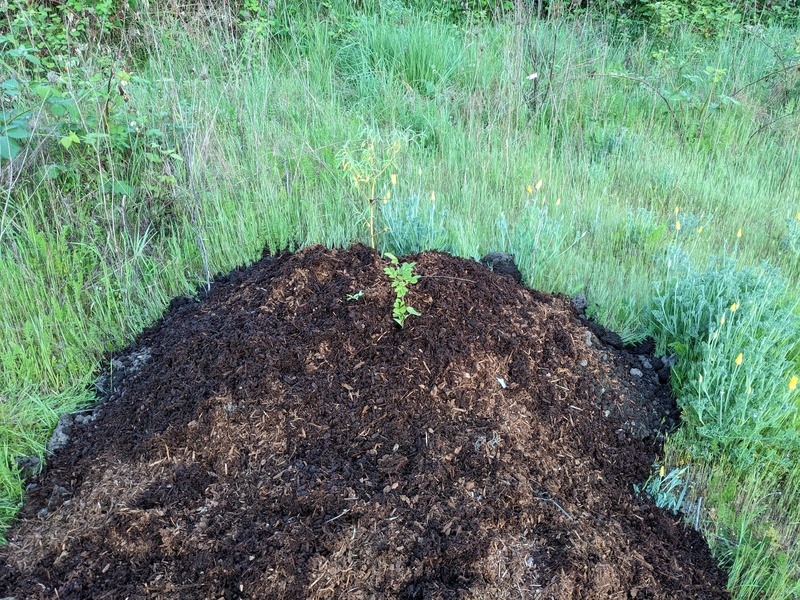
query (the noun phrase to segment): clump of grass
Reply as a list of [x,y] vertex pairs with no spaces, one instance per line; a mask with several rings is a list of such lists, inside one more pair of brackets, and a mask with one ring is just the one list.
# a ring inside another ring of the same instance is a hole
[[[586,236],[586,232],[576,231],[570,220],[571,215],[562,209],[560,198],[552,202],[553,206],[548,206],[545,198],[533,197],[527,201],[515,223],[510,224],[505,213],[501,213],[497,222],[499,232],[498,243],[499,248],[514,255],[524,279],[535,287],[547,278],[547,271],[566,253],[576,246]],[[529,194],[540,191],[541,183],[536,186],[527,188]]]
[[[402,255],[425,250],[438,250],[444,252],[452,252],[448,222],[448,211],[437,205],[435,191],[426,194],[421,189],[421,182],[417,182],[415,191],[406,193],[407,185],[393,173],[391,188],[387,190],[382,201],[380,213],[385,226],[385,232],[382,238],[382,246],[384,254],[390,250],[394,253]],[[422,173],[419,169],[417,179],[421,179]]]
[[386,19],[375,16],[362,15],[354,20],[354,30],[342,46],[338,58],[340,68],[352,85],[363,90],[375,85],[375,79],[384,76],[397,79],[417,93],[430,97],[441,91],[456,78],[464,62],[465,46],[461,38],[462,31],[437,19],[428,19],[425,15],[415,12],[405,12]]

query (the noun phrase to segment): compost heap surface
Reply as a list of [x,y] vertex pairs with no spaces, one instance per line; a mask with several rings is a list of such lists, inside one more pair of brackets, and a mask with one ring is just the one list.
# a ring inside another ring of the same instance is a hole
[[401,329],[392,319],[394,292],[383,269],[388,263],[366,247],[344,250],[314,247],[265,259],[216,283],[203,301],[177,300],[163,319],[113,364],[118,367],[105,401],[90,415],[76,417],[69,443],[52,457],[45,472],[35,478],[18,522],[0,552],[0,596],[25,598],[724,598],[725,577],[712,560],[701,538],[633,492],[633,484],[645,481],[660,444],[657,430],[675,405],[644,359],[609,348],[590,333],[567,298],[530,291],[474,262],[437,253],[410,256],[422,277],[405,299],[420,312]]

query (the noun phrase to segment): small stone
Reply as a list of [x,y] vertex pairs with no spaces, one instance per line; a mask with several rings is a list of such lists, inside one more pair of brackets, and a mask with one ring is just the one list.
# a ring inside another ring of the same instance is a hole
[[31,478],[39,474],[42,470],[42,463],[40,458],[36,456],[19,456],[14,458],[20,473],[20,477],[24,480]]
[[587,330],[584,334],[584,340],[587,347],[591,347],[593,345],[592,340],[592,332]]
[[76,424],[81,425],[85,425],[92,422],[96,420],[97,416],[94,412],[89,414],[79,414],[74,416],[74,420]]
[[60,418],[57,425],[47,445],[47,452],[52,453],[66,446],[70,438],[73,422],[73,417],[67,413],[63,413]]
[[520,283],[522,279],[521,273],[515,263],[514,256],[510,254],[501,252],[491,252],[480,259],[479,262],[494,272],[512,278],[516,283]]
[[107,374],[103,374],[97,379],[94,385],[97,391],[100,395],[104,395],[108,394],[109,390],[109,377]]
[[643,368],[648,370],[653,369],[652,364],[646,356],[640,355],[639,358],[642,364]]
[[581,367],[586,367],[588,366],[588,362],[586,359],[582,359],[579,363]]
[[635,377],[642,377],[643,373],[640,369],[636,368],[632,368],[630,371],[630,374]]
[[662,356],[661,359],[662,364],[664,367],[668,367],[670,368],[674,366],[677,362],[677,357],[673,355],[672,355],[668,357],[666,356]]
[[581,314],[584,314],[586,309],[588,308],[588,302],[584,294],[579,293],[571,296],[571,301],[576,310]]

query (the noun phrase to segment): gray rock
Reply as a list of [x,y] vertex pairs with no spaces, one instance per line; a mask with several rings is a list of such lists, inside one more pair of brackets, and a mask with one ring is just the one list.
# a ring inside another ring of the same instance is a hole
[[510,254],[501,252],[491,252],[482,257],[479,262],[494,272],[503,275],[510,277],[517,283],[520,283],[522,279],[521,273],[516,265],[514,256]]
[[584,294],[578,293],[571,297],[571,301],[576,310],[581,314],[584,314],[586,309],[588,308],[588,302]]
[[20,472],[20,476],[24,481],[40,473],[42,469],[42,462],[40,458],[36,456],[18,456],[14,459]]
[[70,438],[73,422],[73,416],[64,412],[60,417],[57,425],[47,445],[47,449],[48,453],[52,453],[66,446]]
[[648,370],[653,369],[652,364],[648,358],[646,356],[640,355],[639,357],[640,361],[642,364],[643,368]]
[[635,377],[642,377],[643,373],[640,369],[636,368],[632,368],[630,371],[630,374]]
[[134,373],[139,371],[151,357],[150,348],[144,347],[133,353],[129,358],[130,362],[129,369],[130,373],[128,374]]
[[81,425],[85,425],[92,422],[96,420],[97,416],[94,412],[89,414],[83,415],[85,414],[78,414],[74,416],[74,420],[76,424]]
[[110,361],[110,369],[104,373],[96,380],[94,385],[100,395],[108,398],[117,393],[121,388],[125,379],[139,372],[151,357],[149,348],[143,347],[128,355],[115,358]]

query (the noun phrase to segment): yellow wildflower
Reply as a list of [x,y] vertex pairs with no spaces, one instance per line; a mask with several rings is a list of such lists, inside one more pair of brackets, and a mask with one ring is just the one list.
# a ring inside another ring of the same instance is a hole
[[679,211],[679,206],[676,206],[675,209],[675,214],[678,215]]
[[798,376],[793,376],[790,381],[788,387],[790,391],[794,391],[796,388],[800,379]]
[[720,320],[720,324],[723,325],[726,323],[726,318],[724,314],[723,314]]
[[735,362],[736,366],[740,366],[742,364],[743,358],[743,353],[739,353],[734,362]]
[[731,312],[735,312],[739,307],[739,303],[737,302],[735,302],[731,305],[730,310]]
[[391,183],[393,186],[397,184],[397,175],[394,173],[392,173],[390,177],[391,177]]
[[680,231],[681,227],[680,222],[681,221],[677,220],[675,222],[675,227],[676,231]]
[[737,238],[741,238],[742,236],[742,228],[739,228],[737,232]]
[[665,467],[662,465],[660,468],[659,473],[660,477],[662,477],[662,479],[665,475]]
[[526,190],[528,194],[532,194],[533,190],[532,186],[530,185],[528,185]]
[[537,191],[540,190],[543,184],[543,182],[541,179],[536,183],[535,188]]
[[433,191],[432,190],[430,197],[431,202],[435,202],[436,198],[435,196],[435,192]]
[[697,229],[698,234],[701,234],[703,230],[703,226],[698,227],[698,231]]

